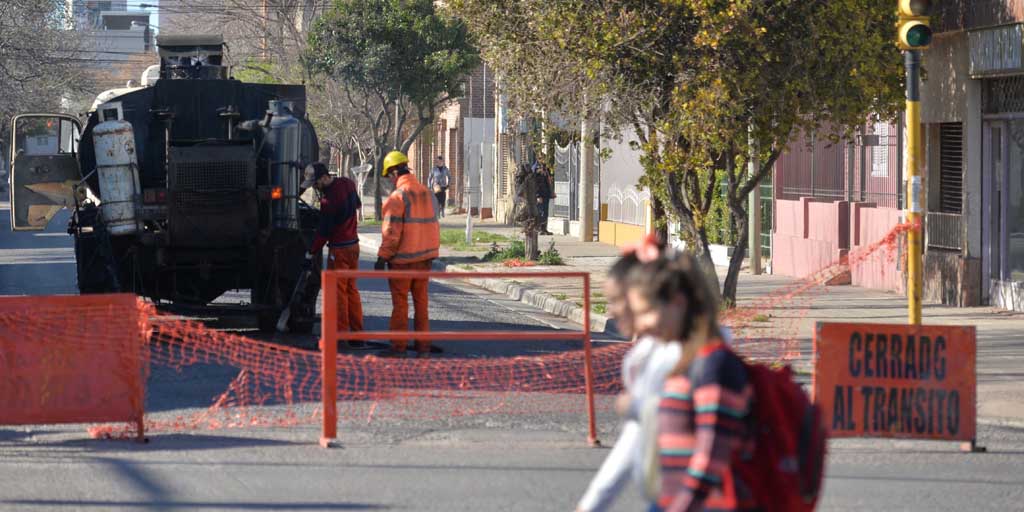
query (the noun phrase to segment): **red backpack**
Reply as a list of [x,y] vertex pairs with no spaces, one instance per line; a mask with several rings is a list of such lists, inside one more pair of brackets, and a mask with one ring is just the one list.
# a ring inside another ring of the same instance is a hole
[[758,505],[767,512],[801,512],[814,510],[819,498],[824,469],[828,433],[819,406],[812,403],[800,385],[795,382],[793,373],[789,365],[777,370],[764,365],[744,362],[754,393],[751,414],[754,442],[752,458],[741,460],[738,455],[733,467],[749,486]]

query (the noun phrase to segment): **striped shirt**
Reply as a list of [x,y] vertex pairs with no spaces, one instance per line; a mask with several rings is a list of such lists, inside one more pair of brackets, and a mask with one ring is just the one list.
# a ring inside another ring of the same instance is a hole
[[717,341],[702,348],[685,375],[674,375],[666,379],[663,396],[658,409],[658,445],[662,476],[661,495],[657,504],[659,508],[673,512],[705,511],[709,512],[757,510],[749,489],[736,475],[730,466],[734,456],[740,450],[747,454],[752,447],[752,439],[747,422],[751,404],[752,389],[741,359],[721,342]]

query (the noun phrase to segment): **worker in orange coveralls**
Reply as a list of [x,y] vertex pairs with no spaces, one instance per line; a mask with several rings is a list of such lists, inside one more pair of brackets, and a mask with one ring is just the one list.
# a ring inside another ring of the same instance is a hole
[[[408,167],[408,157],[399,151],[393,151],[385,156],[382,173],[394,185],[394,189],[383,205],[382,241],[375,266],[378,271],[387,268],[395,270],[431,270],[432,260],[438,257],[440,241],[440,230],[438,220],[438,205],[435,195],[417,180]],[[406,331],[408,327],[408,296],[411,289],[414,306],[414,326],[416,331],[429,332],[428,301],[428,279],[389,279],[393,308],[389,326],[391,331]],[[391,356],[404,356],[408,340],[392,340]],[[429,340],[415,340],[415,347],[420,357],[429,357],[431,344]]]
[[[357,270],[360,251],[357,230],[356,212],[363,207],[354,181],[345,177],[332,177],[325,163],[317,162],[306,167],[304,180],[299,187],[305,189],[315,187],[321,194],[320,222],[311,248],[306,254],[305,267],[311,268],[314,255],[319,254],[326,244],[329,248],[328,269]],[[342,331],[363,331],[363,316],[360,296],[355,279],[337,279],[337,330]],[[365,347],[365,342],[348,342],[350,347]]]

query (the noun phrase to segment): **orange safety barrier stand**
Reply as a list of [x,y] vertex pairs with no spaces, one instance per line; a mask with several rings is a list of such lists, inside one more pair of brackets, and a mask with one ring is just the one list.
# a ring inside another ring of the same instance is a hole
[[[323,296],[321,331],[323,423],[320,445],[328,448],[337,436],[337,348],[336,341],[343,338],[347,340],[396,339],[447,340],[578,340],[583,341],[586,395],[588,419],[588,443],[592,446],[599,446],[596,430],[590,311],[590,275],[585,272],[475,272],[394,271],[329,270],[323,271],[321,281]],[[406,331],[380,331],[342,332],[337,330],[337,279],[375,278],[382,279],[457,279],[510,278],[580,278],[583,284],[583,327],[582,331],[541,333],[514,331],[444,331],[428,332]]]
[[976,327],[966,326],[818,322],[814,338],[814,371],[812,381],[812,399],[821,407],[832,437],[869,437],[961,441],[963,451],[986,451],[977,442],[977,416]]
[[135,295],[125,294],[79,296],[11,297],[0,298],[0,388],[0,425],[92,423],[123,421],[135,424],[139,442],[144,440],[144,407],[148,320]]

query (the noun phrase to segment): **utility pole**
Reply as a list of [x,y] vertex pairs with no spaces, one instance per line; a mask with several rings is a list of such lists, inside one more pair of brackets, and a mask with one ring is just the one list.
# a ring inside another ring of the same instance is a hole
[[929,46],[932,38],[932,31],[929,25],[931,2],[927,0],[899,0],[898,45],[904,52],[904,61],[906,76],[906,94],[907,158],[906,162],[907,196],[906,220],[912,226],[907,235],[908,245],[907,272],[908,318],[909,324],[920,325],[922,314],[922,266],[923,211],[922,182],[920,171],[921,138],[920,119],[920,73],[921,51]]
[[[749,267],[752,275],[758,275],[762,273],[761,262],[761,188],[760,184],[755,184],[749,195],[748,216],[748,230],[749,236],[748,243]],[[748,173],[752,181],[759,171],[759,162],[753,136],[753,125],[749,130],[749,142]]]
[[[479,203],[478,213],[481,223],[484,219],[484,175],[485,171],[484,166],[484,153],[486,149],[486,125],[481,121],[480,158],[480,166],[479,179],[480,191],[479,195],[480,199]],[[485,61],[482,65],[483,77],[482,85],[483,89],[481,100],[482,110],[481,115],[481,119],[486,119],[487,101],[487,66]]]
[[920,173],[918,156],[920,149],[921,136],[920,131],[920,93],[919,88],[920,50],[905,51],[905,62],[907,81],[906,115],[908,134],[908,153],[906,174],[908,178],[908,205],[906,215],[907,221],[911,226],[908,235],[908,317],[909,323],[917,325],[921,324],[922,307],[921,303],[922,289],[922,234],[923,228],[922,181]]
[[593,212],[594,208],[593,185],[594,149],[591,143],[593,126],[588,113],[584,115],[581,125],[581,149],[579,191],[578,198],[580,230],[579,239],[583,242],[593,242]]
[[921,242],[924,224],[920,161],[918,157],[921,147],[921,90],[918,83],[921,76],[921,50],[909,50],[904,53],[904,65],[906,69],[906,154],[907,198],[906,221],[911,225],[906,237],[907,261],[906,292],[909,324],[921,325],[922,263]]
[[261,38],[261,52],[262,60],[266,63],[268,59],[268,35],[269,29],[268,6],[268,0],[262,0],[261,11],[263,28]]
[[395,103],[395,117],[394,121],[395,131],[395,150],[400,151],[401,149],[401,136],[399,124],[399,111],[402,99],[401,84],[399,84],[398,93]]

